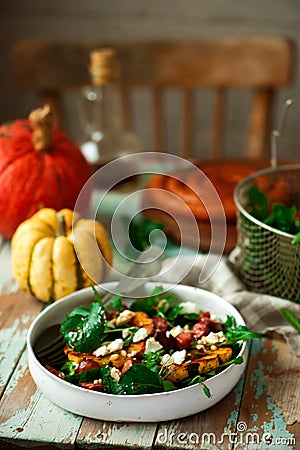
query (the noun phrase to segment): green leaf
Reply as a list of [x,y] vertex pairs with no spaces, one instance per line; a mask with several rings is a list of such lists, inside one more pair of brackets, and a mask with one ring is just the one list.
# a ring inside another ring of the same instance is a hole
[[295,224],[295,216],[297,211],[295,207],[289,208],[287,206],[279,204],[273,204],[271,215],[264,219],[264,223],[272,227],[281,231],[293,234],[298,231]]
[[209,398],[211,397],[211,393],[209,388],[204,384],[206,383],[201,382],[200,384],[202,385],[203,391],[205,395]]
[[101,379],[102,377],[102,368],[98,367],[100,368],[94,368],[81,373],[76,373],[68,375],[67,374],[65,380],[73,384],[78,385],[82,382],[92,382],[97,379]]
[[162,381],[163,383],[164,391],[167,392],[172,391],[177,389],[177,388],[174,384],[174,383],[168,380],[164,380]]
[[183,306],[177,306],[173,307],[167,314],[167,319],[169,322],[173,322],[180,314],[181,310],[182,312]]
[[223,330],[226,330],[230,328],[235,328],[236,326],[236,320],[234,316],[227,315],[226,321],[224,322],[223,322],[222,326]]
[[225,335],[228,340],[228,342],[226,342],[226,345],[234,345],[238,342],[242,341],[246,341],[253,338],[260,338],[261,336],[262,335],[249,329],[246,326],[240,325],[238,327],[234,328],[229,328],[225,333]]
[[[164,292],[164,288],[161,286],[156,286],[153,291],[151,295],[147,298],[138,299],[133,302],[130,307],[131,310],[136,312],[139,311],[145,312],[150,318],[160,313],[160,315],[164,316],[164,312],[167,307],[165,306],[175,299],[175,296],[163,297],[162,299],[162,295]],[[160,307],[159,306],[162,302],[162,300],[165,300],[165,304]]]
[[155,308],[156,304],[156,300],[151,298],[147,298],[143,299],[140,299],[136,300],[131,304],[130,309],[130,310],[136,312],[140,312],[138,311],[144,312],[150,317],[152,317],[157,314],[157,312]]
[[298,317],[292,312],[285,308],[280,308],[280,312],[283,317],[289,324],[293,326],[294,329],[300,333],[300,318]]
[[118,390],[118,394],[128,394],[126,395],[134,394],[149,394],[159,392],[163,392],[164,388],[162,380],[160,376],[151,370],[143,364],[135,364],[128,369],[122,376],[119,382]]
[[61,371],[65,373],[65,375],[74,375],[77,368],[78,364],[74,362],[67,360],[61,368]]
[[296,244],[300,242],[300,230],[295,236],[292,241],[292,244]]
[[61,324],[60,331],[67,345],[75,351],[80,353],[84,352],[89,353],[95,350],[98,346],[103,336],[105,328],[106,321],[105,311],[101,301],[101,299],[95,288],[93,288],[95,297],[98,302],[93,302],[88,310],[83,307],[77,308],[67,315],[66,320]]
[[152,352],[148,354],[144,354],[143,357],[142,364],[143,364],[151,370],[156,373],[159,373],[160,369],[159,365],[160,365],[164,351],[165,350],[161,350],[159,351],[154,353]]
[[249,190],[248,194],[249,202],[249,212],[251,215],[259,220],[264,220],[266,217],[268,213],[269,203],[267,196],[256,186],[252,186]]
[[84,316],[84,317],[88,316],[89,312],[89,308],[87,308],[83,306],[81,306],[74,308],[68,315],[68,317],[76,316],[77,315]]
[[121,295],[116,295],[112,300],[110,305],[112,309],[118,312],[121,312],[123,310],[122,297]]

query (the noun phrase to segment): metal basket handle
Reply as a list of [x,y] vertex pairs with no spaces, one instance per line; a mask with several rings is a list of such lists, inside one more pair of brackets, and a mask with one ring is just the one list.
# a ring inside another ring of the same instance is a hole
[[294,103],[294,99],[287,99],[284,105],[282,110],[278,128],[271,131],[271,156],[270,163],[271,167],[275,170],[277,169],[278,163],[277,146],[278,138],[283,134],[286,123],[287,116],[289,107]]

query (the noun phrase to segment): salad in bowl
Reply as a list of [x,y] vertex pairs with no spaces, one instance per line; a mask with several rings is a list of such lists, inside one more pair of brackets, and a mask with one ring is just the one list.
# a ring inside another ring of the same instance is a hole
[[[45,309],[32,325],[28,335],[29,364],[32,375],[37,384],[54,402],[71,411],[91,417],[107,420],[155,421],[172,419],[192,414],[213,405],[227,394],[238,381],[244,370],[247,357],[247,340],[261,336],[246,327],[242,318],[232,305],[214,294],[197,288],[179,285],[168,290],[168,285],[158,286],[153,283],[145,283],[145,296],[131,299],[120,295],[114,297],[107,306],[102,303],[101,286],[79,292]],[[49,318],[47,326],[61,318],[59,329],[64,341],[65,362],[58,366],[39,360],[34,350],[38,337],[45,328],[47,311]],[[52,389],[41,381],[41,377],[51,381]],[[59,396],[55,386],[65,393],[65,397]],[[111,408],[100,409],[103,402]],[[83,402],[84,397],[89,400],[90,404]]]

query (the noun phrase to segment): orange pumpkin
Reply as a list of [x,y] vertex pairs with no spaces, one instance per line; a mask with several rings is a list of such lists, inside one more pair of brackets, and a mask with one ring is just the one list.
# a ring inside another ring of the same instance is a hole
[[79,149],[70,138],[55,126],[50,108],[47,106],[31,112],[28,119],[19,119],[11,123],[0,125],[0,233],[3,237],[11,238],[18,225],[26,219],[30,217],[41,208],[48,207],[58,210],[65,208],[73,209],[78,195],[83,186],[91,174],[90,167]]

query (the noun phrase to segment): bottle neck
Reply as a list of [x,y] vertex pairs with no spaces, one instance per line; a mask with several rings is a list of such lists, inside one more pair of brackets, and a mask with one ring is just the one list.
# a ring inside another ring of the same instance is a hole
[[86,116],[84,120],[86,124],[92,133],[104,133],[121,131],[123,127],[122,127],[121,104],[119,86],[115,83],[110,83],[103,85],[95,85],[83,89],[83,97],[85,105],[85,110]]

